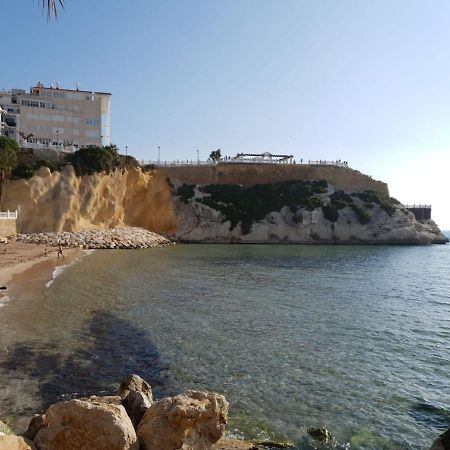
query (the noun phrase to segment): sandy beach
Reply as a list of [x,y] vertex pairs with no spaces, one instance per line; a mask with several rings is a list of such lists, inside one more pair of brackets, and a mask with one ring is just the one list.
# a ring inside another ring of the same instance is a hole
[[[57,259],[57,248],[41,245],[27,243],[11,240],[6,244],[0,244],[0,287],[6,287],[13,276],[24,272],[36,264],[43,261],[54,261],[55,265],[62,263],[62,258]],[[64,261],[68,258],[72,260],[82,254],[81,249],[62,249],[65,256]]]

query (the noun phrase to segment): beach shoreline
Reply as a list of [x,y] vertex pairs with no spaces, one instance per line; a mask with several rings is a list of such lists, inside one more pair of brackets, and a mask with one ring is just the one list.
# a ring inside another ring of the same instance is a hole
[[81,249],[73,248],[63,248],[64,258],[57,258],[57,248],[43,245],[20,242],[12,240],[5,244],[0,244],[0,287],[7,288],[3,291],[6,293],[9,285],[14,282],[15,277],[20,277],[35,265],[42,262],[54,262],[50,266],[53,273],[54,268],[60,265],[66,265],[81,257],[83,253]]

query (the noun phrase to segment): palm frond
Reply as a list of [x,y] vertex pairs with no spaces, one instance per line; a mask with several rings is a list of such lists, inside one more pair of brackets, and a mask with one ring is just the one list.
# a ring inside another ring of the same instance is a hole
[[65,0],[39,0],[40,3],[44,11],[47,11],[47,16],[48,20],[59,17],[58,16],[58,9],[60,8],[64,8],[64,4]]

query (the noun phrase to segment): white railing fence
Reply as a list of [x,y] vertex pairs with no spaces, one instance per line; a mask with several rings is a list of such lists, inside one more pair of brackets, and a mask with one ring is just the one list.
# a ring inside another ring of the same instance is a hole
[[340,167],[349,167],[348,162],[344,161],[314,160],[302,160],[298,161],[294,160],[291,162],[287,161],[266,160],[260,159],[256,160],[233,158],[229,159],[222,159],[216,162],[211,160],[204,161],[190,160],[179,160],[159,161],[141,160],[139,161],[141,165],[150,165],[166,167],[183,166],[194,166],[199,165],[203,166],[207,165],[226,164],[254,164],[299,165],[312,165],[316,166],[318,165]]
[[9,211],[9,210],[5,212],[1,212],[0,210],[0,219],[17,219],[18,215],[17,209],[16,211]]

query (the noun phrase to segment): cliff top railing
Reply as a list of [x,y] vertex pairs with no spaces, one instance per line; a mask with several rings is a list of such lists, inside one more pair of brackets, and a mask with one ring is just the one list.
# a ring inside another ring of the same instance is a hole
[[193,160],[183,160],[161,161],[143,160],[139,161],[141,165],[152,165],[162,167],[194,166],[213,166],[219,164],[260,164],[265,165],[269,164],[274,165],[303,165],[324,166],[328,166],[348,168],[349,167],[348,162],[339,160],[335,161],[323,160],[304,160],[302,159],[298,162],[294,160],[291,162],[286,161],[264,160],[253,160],[234,158],[226,159],[228,158],[223,158],[218,161],[214,161],[209,159],[207,161]]
[[3,219],[17,219],[18,215],[18,214],[17,210],[13,212],[9,211],[3,212],[0,211],[0,220]]

